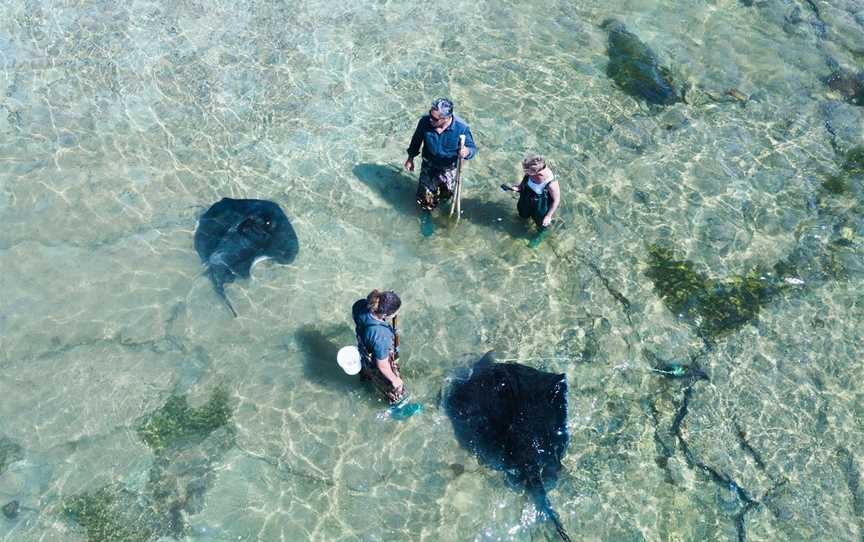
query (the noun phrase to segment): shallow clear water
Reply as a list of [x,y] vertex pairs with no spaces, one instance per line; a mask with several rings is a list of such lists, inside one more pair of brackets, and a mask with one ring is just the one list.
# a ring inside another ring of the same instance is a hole
[[[13,520],[0,516],[0,540],[87,540],[86,532],[62,511],[68,499],[110,485],[141,496],[157,474],[178,485],[198,482],[200,503],[182,509],[188,540],[552,540],[555,534],[526,497],[459,447],[437,400],[448,375],[493,348],[501,358],[567,374],[571,441],[560,480],[549,496],[574,540],[859,540],[864,536],[862,351],[864,230],[859,193],[826,196],[820,183],[841,168],[843,152],[861,142],[864,113],[824,87],[831,58],[847,70],[862,70],[864,11],[856,0],[811,4],[790,0],[699,2],[461,2],[434,7],[407,2],[147,2],[10,0],[0,15],[0,297],[0,505],[16,499],[22,508]],[[704,274],[721,279],[798,254],[806,266],[799,285],[770,300],[754,321],[706,346],[693,326],[670,312],[645,274],[649,243],[666,242]],[[251,279],[226,288],[240,317],[233,320],[214,294],[191,243],[197,218],[208,206],[225,196],[271,199],[283,206],[300,237],[300,254],[292,266],[258,263]],[[451,96],[479,142],[480,156],[466,165],[462,221],[435,216],[436,234],[424,239],[413,200],[417,176],[399,170],[416,119],[437,95]],[[393,288],[403,296],[403,375],[424,412],[404,421],[391,420],[373,391],[340,372],[334,353],[353,340],[350,303],[380,287]],[[599,24],[610,15],[622,20],[693,90],[691,102],[654,110],[623,93],[606,76],[606,35]],[[138,436],[140,422],[176,394],[199,406],[221,384],[233,404],[232,441],[193,445],[166,468]],[[518,180],[520,158],[529,149],[547,155],[561,183],[564,201],[552,234],[536,249],[527,248],[531,230],[515,218],[515,202],[496,187]],[[701,365],[711,379],[690,385],[651,373],[651,357]],[[748,101],[712,102],[733,87]]]

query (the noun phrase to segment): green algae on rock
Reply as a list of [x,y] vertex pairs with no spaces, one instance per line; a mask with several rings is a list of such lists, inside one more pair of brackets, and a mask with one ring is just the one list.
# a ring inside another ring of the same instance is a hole
[[827,191],[833,194],[842,194],[847,192],[850,188],[850,183],[852,178],[860,175],[864,175],[864,146],[857,146],[848,151],[839,173],[831,176],[822,183],[822,187]]
[[822,186],[825,190],[833,194],[841,194],[847,192],[848,187],[843,175],[837,174],[839,175],[833,175],[824,181],[823,180]]
[[138,434],[153,450],[156,456],[143,489],[133,491],[116,484],[109,485],[63,500],[63,511],[85,530],[89,542],[148,542],[164,537],[183,538],[189,531],[187,516],[201,511],[205,492],[211,487],[215,477],[214,470],[224,453],[234,445],[234,428],[229,424],[232,416],[227,390],[216,388],[205,405],[197,408],[189,407],[185,396],[173,396],[158,410],[147,416],[138,429]]
[[107,486],[66,499],[63,503],[63,511],[85,530],[89,542],[147,542],[167,533],[160,530],[152,512],[148,513],[152,508],[142,505],[138,496],[117,486]]
[[672,250],[652,244],[649,249],[649,268],[645,274],[653,281],[655,290],[669,309],[680,318],[690,321],[702,332],[710,338],[720,337],[737,329],[756,318],[761,308],[785,287],[776,272],[757,268],[743,276],[736,276],[723,280],[714,279],[696,271],[692,262],[676,259]]
[[222,388],[216,388],[207,403],[197,408],[189,407],[185,396],[171,396],[163,407],[149,416],[138,428],[138,434],[145,443],[158,454],[166,449],[187,443],[195,443],[203,441],[212,431],[229,424],[232,414],[227,391]]
[[864,146],[858,146],[853,148],[847,153],[845,162],[842,167],[843,171],[850,175],[857,175],[864,174]]
[[181,540],[190,533],[189,516],[199,513],[203,508],[205,492],[214,484],[216,466],[233,442],[233,435],[223,427],[213,432],[200,443],[167,450],[164,454],[158,455],[148,474],[148,479],[143,489],[134,491],[115,484],[105,486],[64,500],[63,509],[70,518],[83,528],[89,542],[151,542],[164,537]]

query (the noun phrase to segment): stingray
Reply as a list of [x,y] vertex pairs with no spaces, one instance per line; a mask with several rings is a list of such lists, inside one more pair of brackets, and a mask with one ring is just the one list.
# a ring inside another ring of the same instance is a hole
[[237,314],[227,297],[224,288],[225,284],[233,282],[237,277],[248,278],[253,264],[262,259],[272,259],[281,264],[290,264],[295,258],[299,249],[297,236],[286,215],[276,203],[264,200],[223,198],[207,210],[199,219],[194,238],[195,248],[205,266],[215,289],[236,318]]
[[453,378],[444,396],[444,408],[452,423],[457,440],[465,448],[475,454],[481,464],[503,472],[512,486],[524,488],[533,498],[539,509],[552,520],[559,535],[565,542],[570,540],[548,498],[546,490],[554,484],[561,468],[561,460],[568,445],[566,392],[567,386],[565,375],[545,372],[516,363],[496,363],[490,351],[465,374]]

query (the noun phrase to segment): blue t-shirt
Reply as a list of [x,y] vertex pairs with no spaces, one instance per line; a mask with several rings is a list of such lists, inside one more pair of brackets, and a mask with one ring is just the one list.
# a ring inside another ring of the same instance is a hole
[[378,360],[389,359],[390,354],[393,349],[395,334],[392,326],[374,318],[369,310],[365,299],[360,299],[352,306],[352,316],[355,323],[355,329],[361,354],[366,361],[373,363]]
[[424,161],[428,161],[433,168],[442,169],[453,167],[457,164],[458,155],[459,135],[466,135],[465,145],[470,152],[466,158],[470,160],[476,155],[477,149],[469,125],[455,114],[449,127],[439,134],[430,122],[430,117],[427,113],[420,119],[413,135],[407,151],[408,156],[412,158],[419,154],[422,146],[422,156]]

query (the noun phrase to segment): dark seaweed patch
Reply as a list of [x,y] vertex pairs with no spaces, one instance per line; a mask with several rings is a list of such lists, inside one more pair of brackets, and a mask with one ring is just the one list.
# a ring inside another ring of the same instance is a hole
[[823,188],[830,193],[835,194],[844,194],[848,189],[848,184],[843,175],[833,175],[821,183]]
[[840,94],[846,102],[859,106],[864,106],[864,71],[856,74],[842,70],[836,70],[824,80],[828,87],[832,90]]
[[154,452],[158,453],[181,444],[202,442],[213,431],[228,424],[232,415],[227,392],[222,388],[217,388],[205,405],[197,408],[190,408],[184,396],[172,396],[162,408],[150,415],[138,429],[139,436]]
[[827,191],[833,194],[845,194],[850,188],[852,177],[864,175],[864,146],[858,146],[847,152],[844,162],[840,169],[839,173],[831,176],[822,183],[822,187]]
[[146,514],[146,509],[141,509],[133,495],[115,486],[105,486],[94,491],[71,497],[64,502],[63,509],[77,524],[84,528],[88,539],[92,542],[146,542],[161,534],[154,526],[152,521],[148,521],[141,517],[132,516],[135,510]]
[[857,146],[849,151],[846,156],[846,159],[842,169],[850,175],[864,174],[864,146]]
[[163,407],[147,417],[138,430],[139,437],[154,450],[156,458],[150,470],[147,482],[141,492],[134,492],[116,484],[109,485],[65,499],[62,505],[63,511],[76,523],[83,528],[89,542],[148,542],[163,537],[183,538],[190,530],[185,517],[202,510],[204,493],[212,484],[214,467],[225,451],[233,445],[234,428],[230,425],[232,414],[227,391],[218,387],[203,406],[196,408],[189,407],[185,397],[175,396],[170,398]]
[[17,517],[20,510],[20,503],[16,500],[12,500],[2,507],[2,512],[4,516],[8,519],[14,519]]
[[708,277],[704,274],[696,271],[692,262],[676,259],[672,250],[652,244],[649,248],[649,268],[645,274],[653,281],[655,290],[669,309],[680,318],[690,321],[708,338],[716,338],[732,332],[758,317],[760,309],[764,306],[785,287],[776,275],[777,265],[773,271],[758,268],[744,275],[721,280]]

